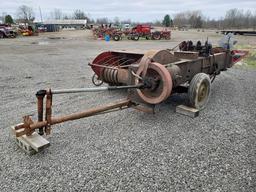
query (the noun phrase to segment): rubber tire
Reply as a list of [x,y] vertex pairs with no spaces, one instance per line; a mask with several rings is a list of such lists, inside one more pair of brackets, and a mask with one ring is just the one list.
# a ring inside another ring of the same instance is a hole
[[155,40],[161,40],[161,33],[157,32],[154,32],[152,35],[152,39]]
[[[94,73],[94,75],[92,77],[92,83],[96,86],[100,86],[104,83],[103,82],[101,79],[100,81],[98,79],[98,77],[96,73]],[[98,81],[99,81],[99,82],[96,82]]]
[[[190,83],[188,91],[188,96],[189,104],[190,106],[195,108],[199,110],[200,110],[204,109],[209,99],[210,94],[211,90],[211,83],[210,79],[208,75],[204,73],[197,73],[193,78]],[[198,102],[198,93],[200,85],[204,82],[205,82],[208,87],[208,91],[206,96],[204,100],[200,102]]]
[[132,40],[137,41],[139,40],[140,36],[138,35],[134,35],[132,39]]
[[4,33],[2,32],[0,32],[0,39],[4,38]]
[[114,35],[113,38],[114,41],[119,41],[121,39],[119,35]]

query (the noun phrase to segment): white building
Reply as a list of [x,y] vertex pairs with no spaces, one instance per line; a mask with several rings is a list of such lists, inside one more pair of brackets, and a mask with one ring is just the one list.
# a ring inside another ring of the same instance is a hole
[[60,27],[61,28],[73,28],[80,29],[86,26],[87,22],[87,20],[85,19],[78,20],[74,20],[68,19],[70,20],[48,20],[43,22],[44,25],[55,25]]

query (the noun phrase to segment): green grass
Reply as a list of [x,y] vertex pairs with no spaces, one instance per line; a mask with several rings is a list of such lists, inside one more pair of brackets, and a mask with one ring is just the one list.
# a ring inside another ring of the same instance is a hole
[[234,49],[238,49],[245,50],[249,51],[249,53],[242,61],[242,62],[244,65],[245,66],[248,68],[254,68],[255,70],[256,66],[256,47],[254,46],[255,47],[248,45],[239,45],[234,47],[236,48]]
[[252,51],[250,51],[248,56],[244,59],[244,61],[247,65],[251,67],[256,68],[256,50]]

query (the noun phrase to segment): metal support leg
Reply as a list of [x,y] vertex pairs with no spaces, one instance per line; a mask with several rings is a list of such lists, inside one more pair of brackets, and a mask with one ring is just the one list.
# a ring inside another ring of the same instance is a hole
[[47,125],[45,127],[45,131],[46,135],[49,135],[51,131],[51,125],[52,117],[51,119],[52,111],[52,94],[50,89],[48,92],[47,90],[46,97],[46,109],[45,120],[47,121]]
[[[38,117],[38,122],[42,122],[43,120],[43,106],[44,100],[43,102],[46,92],[45,90],[41,90],[36,93],[37,101]],[[44,131],[43,128],[39,128],[39,135],[44,135]]]

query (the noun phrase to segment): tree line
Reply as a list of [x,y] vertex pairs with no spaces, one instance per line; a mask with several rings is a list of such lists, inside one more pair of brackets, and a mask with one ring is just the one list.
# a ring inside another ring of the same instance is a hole
[[[245,10],[235,8],[230,10],[226,11],[225,17],[217,19],[212,19],[208,18],[199,10],[180,12],[173,15],[173,18],[168,14],[165,15],[162,21],[158,20],[153,22],[148,22],[148,24],[156,25],[158,26],[173,27],[184,28],[182,27],[195,28],[201,28],[224,29],[230,29],[234,28],[238,29],[245,28],[251,28],[256,29],[256,10],[253,12],[249,10],[243,11]],[[87,19],[88,23],[95,24],[103,24],[112,23],[117,25],[122,24],[137,24],[137,22],[134,22],[129,19],[122,20],[117,17],[110,19],[106,17],[94,19],[90,17],[90,15],[79,9],[75,10],[70,15],[64,12],[60,9],[54,9],[49,15],[48,19]],[[30,23],[34,21],[35,17],[35,13],[31,7],[25,5],[21,5],[17,10],[16,17],[16,22]],[[4,18],[5,23],[13,23],[14,21],[11,15],[6,14]]]
[[243,11],[245,10],[239,9],[231,9],[227,11],[225,17],[217,20],[211,19],[206,19],[204,22],[204,27],[207,28],[230,29],[235,28],[235,29],[250,28],[256,29],[256,10],[253,12],[249,10]]
[[200,10],[182,12],[174,15],[174,25],[178,27],[188,26],[192,28],[203,28],[224,29],[230,29],[234,28],[238,29],[247,28],[251,28],[255,29],[256,27],[256,10],[253,12],[249,10],[243,11],[245,10],[234,8],[236,9],[231,9],[227,11],[226,12],[225,17],[218,19],[210,19],[205,17]]
[[[87,19],[88,22],[90,22],[90,18],[81,10],[80,9],[74,10],[75,11],[71,14],[69,14],[63,13],[61,9],[54,9],[51,13],[50,11],[50,16],[47,18],[50,19]],[[16,15],[15,21],[17,22],[24,23],[32,23],[35,19],[35,13],[32,7],[26,6],[27,5],[23,5],[17,8]],[[14,21],[13,17],[9,14],[7,14],[3,13],[3,15],[2,19],[4,23],[12,24]]]

